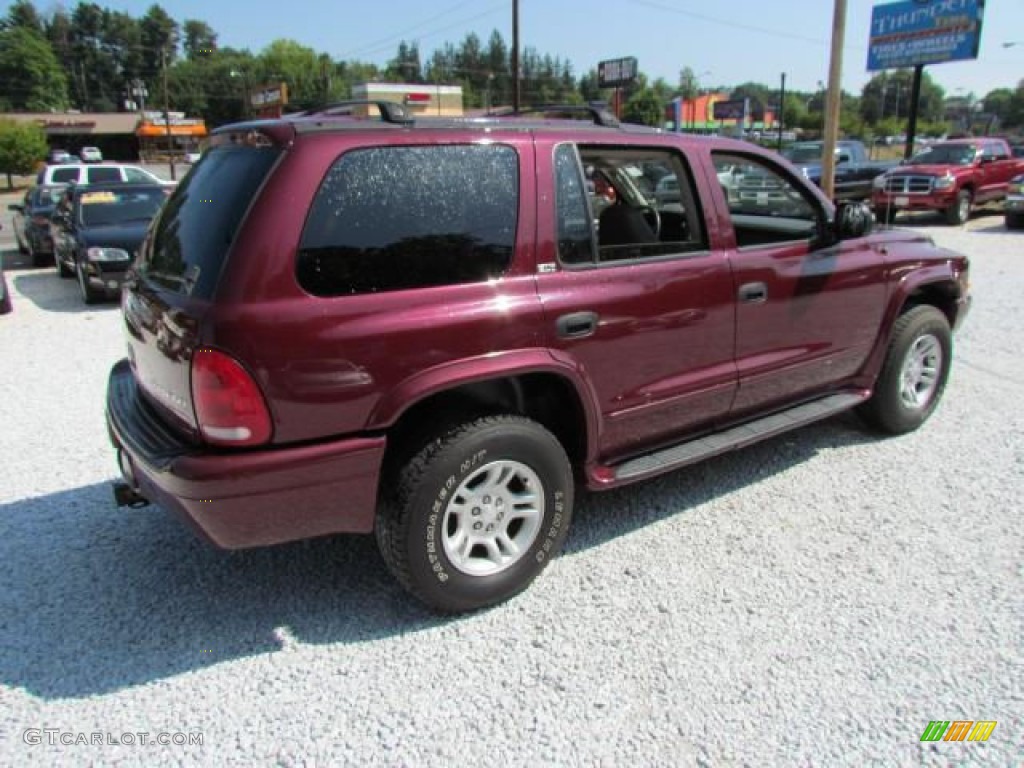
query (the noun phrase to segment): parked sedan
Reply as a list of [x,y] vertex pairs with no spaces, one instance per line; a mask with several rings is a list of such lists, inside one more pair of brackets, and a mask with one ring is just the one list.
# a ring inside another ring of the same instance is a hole
[[102,162],[103,158],[101,150],[93,145],[80,148],[79,155],[80,160],[84,163],[95,163]]
[[[0,315],[6,314],[11,312],[13,307],[3,270],[3,259],[0,255]],[[0,225],[1,230],[3,225]]]
[[1024,174],[1012,178],[1008,185],[1007,193],[1004,203],[1005,226],[1009,229],[1024,229]]
[[27,190],[21,202],[8,205],[8,209],[14,212],[13,225],[19,251],[31,255],[34,266],[40,266],[49,261],[53,252],[53,245],[50,230],[50,217],[64,189],[64,185],[34,187]]
[[160,184],[112,184],[68,187],[58,203],[51,221],[57,269],[62,277],[77,276],[83,301],[89,304],[117,295],[130,265],[151,221],[166,198],[169,190]]

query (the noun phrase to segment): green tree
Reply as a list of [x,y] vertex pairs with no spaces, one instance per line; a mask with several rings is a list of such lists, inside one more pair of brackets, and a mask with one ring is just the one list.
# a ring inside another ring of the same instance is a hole
[[403,40],[399,45],[396,57],[387,63],[384,74],[387,79],[399,82],[414,83],[424,83],[418,44],[414,43],[410,44]]
[[205,22],[192,19],[186,19],[182,27],[183,37],[183,43],[186,59],[191,60],[202,57],[207,57],[213,54],[217,47],[217,33]]
[[164,66],[170,67],[176,61],[180,37],[179,24],[160,6],[154,3],[139,22],[141,34],[143,61],[142,62],[143,76],[151,85],[159,82]]
[[6,119],[0,119],[0,172],[7,174],[8,190],[13,188],[12,175],[26,175],[33,172],[37,164],[45,159],[47,150],[46,138],[42,128],[38,125]]
[[664,123],[664,103],[658,96],[656,91],[649,87],[645,87],[632,95],[625,104],[623,111],[623,118],[626,122],[635,123],[656,127],[661,127]]
[[21,26],[15,26],[0,32],[0,81],[4,86],[8,110],[38,112],[67,109],[67,84],[58,62],[49,44],[41,35]]
[[261,81],[270,82],[287,82],[289,98],[289,110],[300,111],[318,106],[322,99],[322,83],[320,63],[316,52],[311,48],[304,46],[293,40],[279,39],[274,41],[262,51],[258,57]]
[[1024,129],[1024,78],[1018,82],[1018,84],[1009,103],[1005,118],[1005,126],[1009,128]]
[[990,91],[983,99],[983,108],[985,112],[996,116],[1001,124],[1006,124],[1007,118],[1011,112],[1014,93],[1012,89],[1008,88],[1001,88]]
[[[859,106],[859,111],[865,123],[873,125],[888,117],[895,118],[900,124],[907,119],[911,106],[913,70],[892,70],[879,73],[870,79],[862,89]],[[934,82],[926,70],[922,76],[918,112],[918,121],[940,121],[943,117],[944,90]]]
[[7,19],[0,21],[0,29],[7,29],[20,27],[41,35],[44,33],[44,26],[41,18],[33,3],[28,0],[16,0],[9,9]]

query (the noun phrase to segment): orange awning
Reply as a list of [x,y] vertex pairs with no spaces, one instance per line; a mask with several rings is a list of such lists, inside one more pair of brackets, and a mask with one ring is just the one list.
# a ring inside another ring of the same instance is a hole
[[[170,132],[171,136],[204,137],[208,134],[204,122],[200,122],[196,124],[177,125],[172,123],[170,126]],[[155,138],[167,136],[167,126],[159,123],[140,123],[135,135],[141,138]]]

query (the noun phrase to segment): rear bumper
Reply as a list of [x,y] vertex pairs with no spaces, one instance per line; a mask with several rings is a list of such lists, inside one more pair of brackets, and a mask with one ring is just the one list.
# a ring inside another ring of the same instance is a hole
[[373,529],[379,473],[385,446],[385,437],[358,437],[296,447],[248,451],[220,452],[183,442],[163,424],[139,396],[128,362],[122,359],[110,373],[107,397],[107,426],[126,481],[144,498],[176,512],[219,548],[234,549],[268,545],[334,533],[369,533]]

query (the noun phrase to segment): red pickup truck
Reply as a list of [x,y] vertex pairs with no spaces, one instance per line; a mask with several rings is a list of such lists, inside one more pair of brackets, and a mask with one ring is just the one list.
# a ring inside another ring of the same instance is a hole
[[952,140],[931,145],[912,157],[907,162],[875,179],[872,200],[875,214],[879,221],[891,223],[899,211],[933,210],[943,212],[948,223],[956,225],[966,222],[974,205],[1004,200],[1010,179],[1024,171],[1024,160],[1014,157],[1006,140],[990,138],[972,138]]

